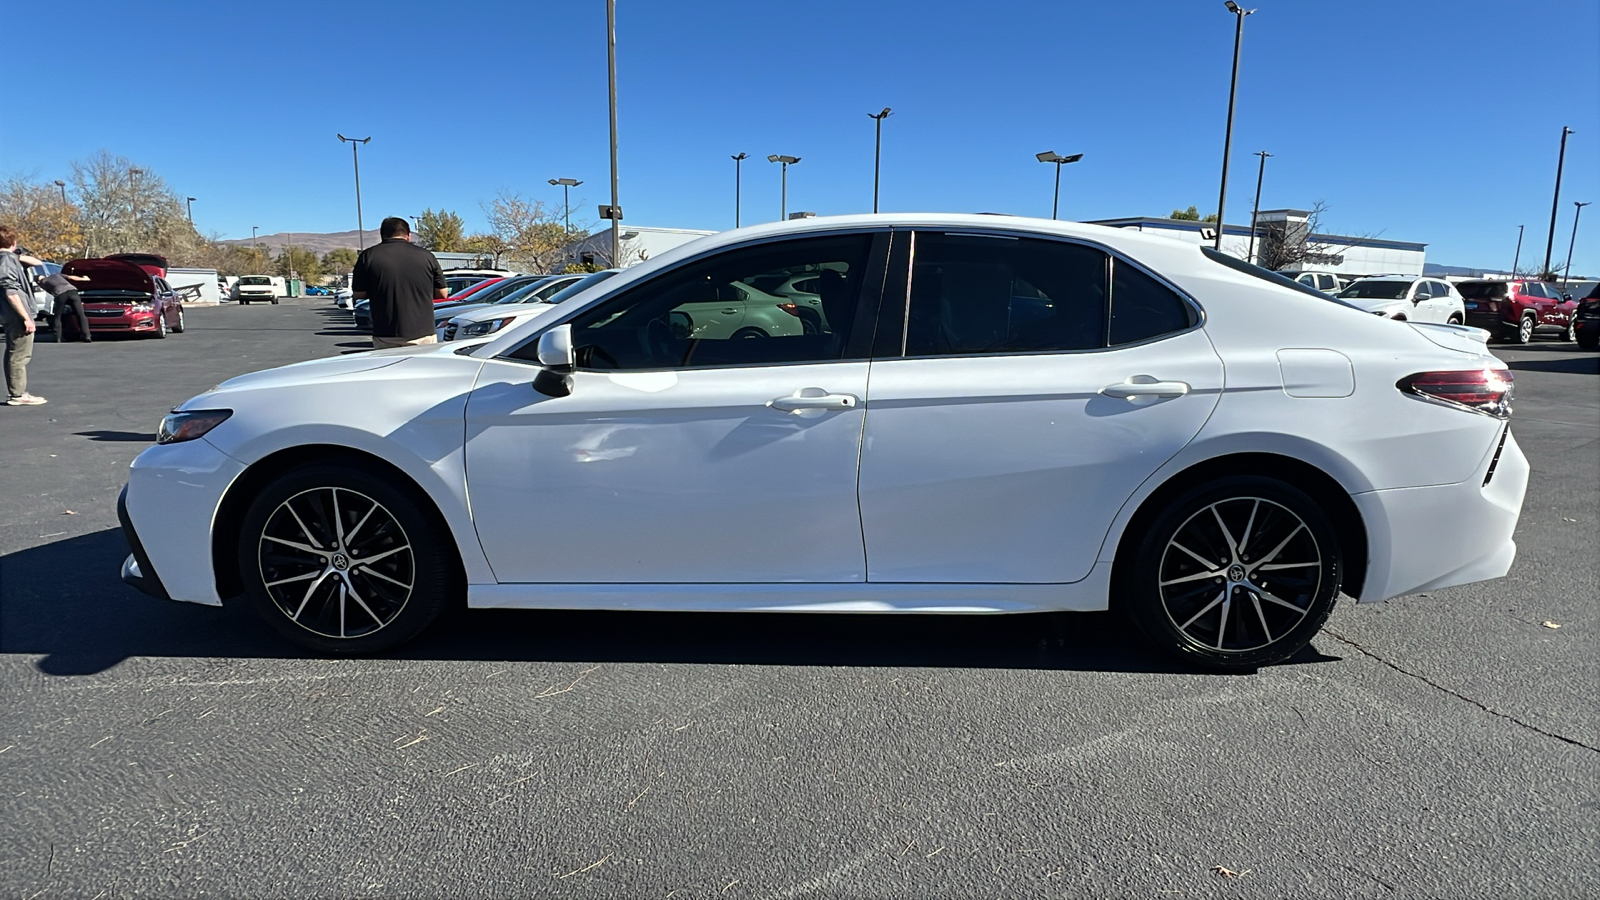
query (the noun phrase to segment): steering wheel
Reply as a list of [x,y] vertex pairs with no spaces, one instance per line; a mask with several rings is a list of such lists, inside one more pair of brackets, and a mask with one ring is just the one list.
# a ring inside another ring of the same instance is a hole
[[[604,367],[614,369],[620,369],[621,367],[617,360],[608,352],[598,345],[589,345],[580,349],[585,352],[585,363],[590,367]],[[596,362],[604,364],[603,366],[594,366]]]

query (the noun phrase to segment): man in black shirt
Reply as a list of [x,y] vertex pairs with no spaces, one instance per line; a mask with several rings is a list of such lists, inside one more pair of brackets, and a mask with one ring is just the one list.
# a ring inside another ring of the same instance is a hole
[[352,294],[355,299],[369,299],[374,349],[379,349],[435,343],[433,302],[449,295],[441,268],[432,253],[411,243],[409,224],[399,216],[383,219],[380,228],[381,243],[361,252],[352,272]]
[[[64,329],[67,315],[73,315],[77,326],[78,342],[92,342],[87,319],[80,294],[72,281],[88,281],[87,276],[54,274],[35,275],[35,282],[54,297],[54,308],[52,314],[52,326],[57,344],[66,340]],[[28,258],[24,257],[23,262],[28,263]]]

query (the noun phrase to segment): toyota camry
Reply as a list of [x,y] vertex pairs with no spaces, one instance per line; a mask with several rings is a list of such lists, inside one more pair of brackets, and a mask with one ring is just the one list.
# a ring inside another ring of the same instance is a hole
[[[131,550],[123,579],[158,597],[214,605],[237,598],[288,639],[333,654],[380,652],[417,636],[448,606],[572,609],[983,614],[1120,609],[1156,645],[1199,666],[1243,670],[1290,658],[1316,635],[1341,595],[1366,603],[1506,574],[1529,467],[1509,429],[1514,381],[1475,328],[1384,319],[1207,248],[1126,230],[1001,216],[875,215],[776,223],[703,237],[593,286],[554,310],[476,342],[386,350],[312,361],[235,378],[182,404],[162,421],[157,443],[134,460],[119,509]],[[808,303],[764,288],[803,281]]]

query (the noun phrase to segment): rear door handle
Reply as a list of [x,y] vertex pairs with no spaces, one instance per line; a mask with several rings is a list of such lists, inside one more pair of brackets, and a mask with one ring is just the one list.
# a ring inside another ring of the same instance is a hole
[[1170,398],[1183,396],[1190,392],[1190,385],[1180,381],[1159,381],[1150,376],[1131,376],[1127,381],[1106,386],[1100,391],[1104,395],[1115,398],[1131,400],[1142,397]]
[[850,394],[841,394],[821,393],[807,397],[798,393],[794,395],[776,398],[766,403],[770,408],[787,412],[816,409],[825,410],[839,410],[855,408],[859,402],[859,398]]

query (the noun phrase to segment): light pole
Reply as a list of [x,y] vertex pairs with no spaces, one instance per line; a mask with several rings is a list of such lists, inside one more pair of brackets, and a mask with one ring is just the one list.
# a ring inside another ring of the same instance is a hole
[[1236,16],[1236,33],[1225,136],[1225,143],[1219,192],[1218,217],[1214,249],[1220,250],[1225,220],[1225,204],[1232,133],[1244,19],[1256,10],[1245,10],[1232,0],[1226,0],[1225,7]]
[[740,227],[742,166],[742,161],[748,157],[748,153],[741,152],[735,155],[730,155],[736,164],[736,215],[735,228]]
[[1560,189],[1564,164],[1564,153],[1568,135],[1575,132],[1569,127],[1564,126],[1562,130],[1556,177],[1551,219],[1547,240],[1547,247],[1543,269],[1539,276],[1543,277],[1551,273],[1550,265],[1551,254],[1559,204]]
[[66,183],[61,180],[55,180],[54,183],[60,189],[63,206],[68,203],[66,195]]
[[[1255,152],[1261,158],[1258,173],[1258,180],[1252,214],[1249,243],[1246,260],[1248,262],[1254,262],[1259,204],[1264,174],[1265,160],[1273,155],[1263,150]],[[1221,223],[1219,214],[1219,228]]]
[[258,226],[252,225],[252,247],[253,251],[259,252],[259,243],[257,239]]
[[606,0],[607,24],[608,82],[610,125],[610,159],[612,228],[611,233],[611,252],[612,266],[621,266],[620,234],[622,215],[619,198],[616,75],[616,51],[615,0]]
[[1056,219],[1058,214],[1061,166],[1076,162],[1084,158],[1082,153],[1064,156],[1051,151],[1036,153],[1036,158],[1043,163],[1054,163],[1056,167],[1054,198],[1052,208],[1052,220]]
[[567,234],[571,235],[570,218],[570,187],[582,185],[583,181],[565,177],[563,178],[551,179],[547,182],[553,186],[562,186],[563,190],[566,230]]
[[193,225],[192,204],[197,198],[191,197],[186,198],[188,217],[191,226]]
[[799,157],[773,154],[768,156],[768,162],[782,163],[782,185],[780,222],[787,219],[786,201],[787,167],[791,164],[796,164],[801,161]]
[[1523,238],[1525,225],[1519,225],[1519,234],[1513,266],[1511,274],[1514,279],[1517,274],[1517,266],[1520,260],[1520,248]]
[[881,153],[881,128],[883,119],[891,115],[891,109],[885,106],[880,113],[867,115],[875,121],[876,136],[875,141],[874,177],[873,213],[877,213],[879,209],[879,184]]
[[355,188],[358,212],[358,248],[364,251],[364,226],[360,193],[359,172],[359,157],[358,152],[359,146],[370,142],[371,136],[358,139],[345,137],[340,133],[335,134],[341,142],[351,144],[353,156]]
[[1575,213],[1572,234],[1569,244],[1569,250],[1566,263],[1563,269],[1563,294],[1570,289],[1570,271],[1571,259],[1582,208],[1592,203],[1588,201],[1582,202],[1574,201]]

